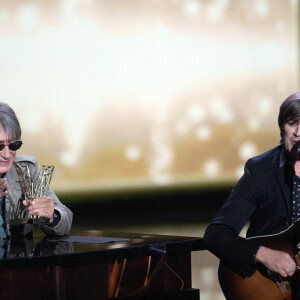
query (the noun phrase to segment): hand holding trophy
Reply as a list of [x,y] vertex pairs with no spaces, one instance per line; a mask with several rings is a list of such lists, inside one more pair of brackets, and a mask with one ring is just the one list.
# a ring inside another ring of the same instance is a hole
[[[28,202],[29,206],[33,200],[41,197],[46,196],[49,189],[50,184],[54,170],[54,166],[49,166],[47,165],[41,166],[41,168],[37,182],[34,185],[28,166],[22,166],[16,163],[16,168],[20,181],[22,192],[24,196],[24,200]],[[30,215],[30,219],[35,223],[47,222],[50,219],[40,217],[37,215]]]

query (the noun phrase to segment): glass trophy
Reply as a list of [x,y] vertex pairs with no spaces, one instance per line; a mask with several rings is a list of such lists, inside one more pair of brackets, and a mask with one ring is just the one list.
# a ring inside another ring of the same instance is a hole
[[[30,206],[33,200],[46,195],[49,189],[50,184],[54,170],[54,166],[50,166],[46,165],[41,166],[41,169],[36,183],[33,182],[28,166],[22,166],[16,163],[16,168],[20,181],[22,191],[24,198]],[[35,224],[35,223],[39,223],[48,222],[49,218],[40,217],[37,215],[30,215],[28,220]]]

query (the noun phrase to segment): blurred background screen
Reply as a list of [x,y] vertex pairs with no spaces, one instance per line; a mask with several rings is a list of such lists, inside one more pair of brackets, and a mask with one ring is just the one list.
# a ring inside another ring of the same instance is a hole
[[[243,172],[243,167],[247,159],[278,145],[279,137],[277,118],[279,107],[283,100],[299,89],[299,0],[4,0],[0,0],[0,101],[9,103],[16,111],[22,125],[24,146],[17,153],[35,155],[40,164],[56,165],[51,186],[62,202],[67,204],[74,213],[72,232],[76,233],[93,229],[178,235],[203,236],[205,228]],[[201,300],[225,299],[218,285],[217,273],[218,259],[207,251],[199,251],[192,255],[192,286],[201,290]]]
[[112,189],[183,185],[215,185],[235,182],[241,176],[246,159],[277,145],[279,141],[277,118],[279,105],[287,96],[299,89],[298,40],[298,1],[258,0],[113,0],[36,0],[10,1],[0,0],[0,100],[11,104],[19,117],[23,132],[24,147],[18,153],[35,155],[41,164],[56,165],[52,186],[58,192],[84,190],[95,191]]

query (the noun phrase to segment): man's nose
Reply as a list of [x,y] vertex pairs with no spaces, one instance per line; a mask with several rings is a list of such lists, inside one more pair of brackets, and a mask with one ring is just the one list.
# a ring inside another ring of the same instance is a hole
[[295,132],[293,133],[297,136],[300,136],[300,125],[299,122],[295,128]]
[[8,159],[10,156],[10,151],[8,146],[6,146],[8,145],[4,146],[3,150],[0,152],[2,157]]

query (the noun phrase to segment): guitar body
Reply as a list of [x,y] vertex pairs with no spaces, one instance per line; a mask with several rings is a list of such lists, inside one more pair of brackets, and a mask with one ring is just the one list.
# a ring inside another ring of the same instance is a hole
[[[289,300],[300,299],[300,276],[298,268],[293,277],[288,279],[282,278],[276,274],[266,269],[263,265],[259,265],[255,273],[250,277],[243,277],[233,271],[221,263],[219,264],[219,283],[226,299],[253,300],[269,300],[282,300],[284,299]],[[299,249],[297,243],[294,241],[299,241],[300,235],[299,220],[295,224],[283,232],[275,235],[250,238],[256,240],[259,244],[276,250],[280,250],[288,253],[292,256],[296,256],[297,265],[299,266]]]

